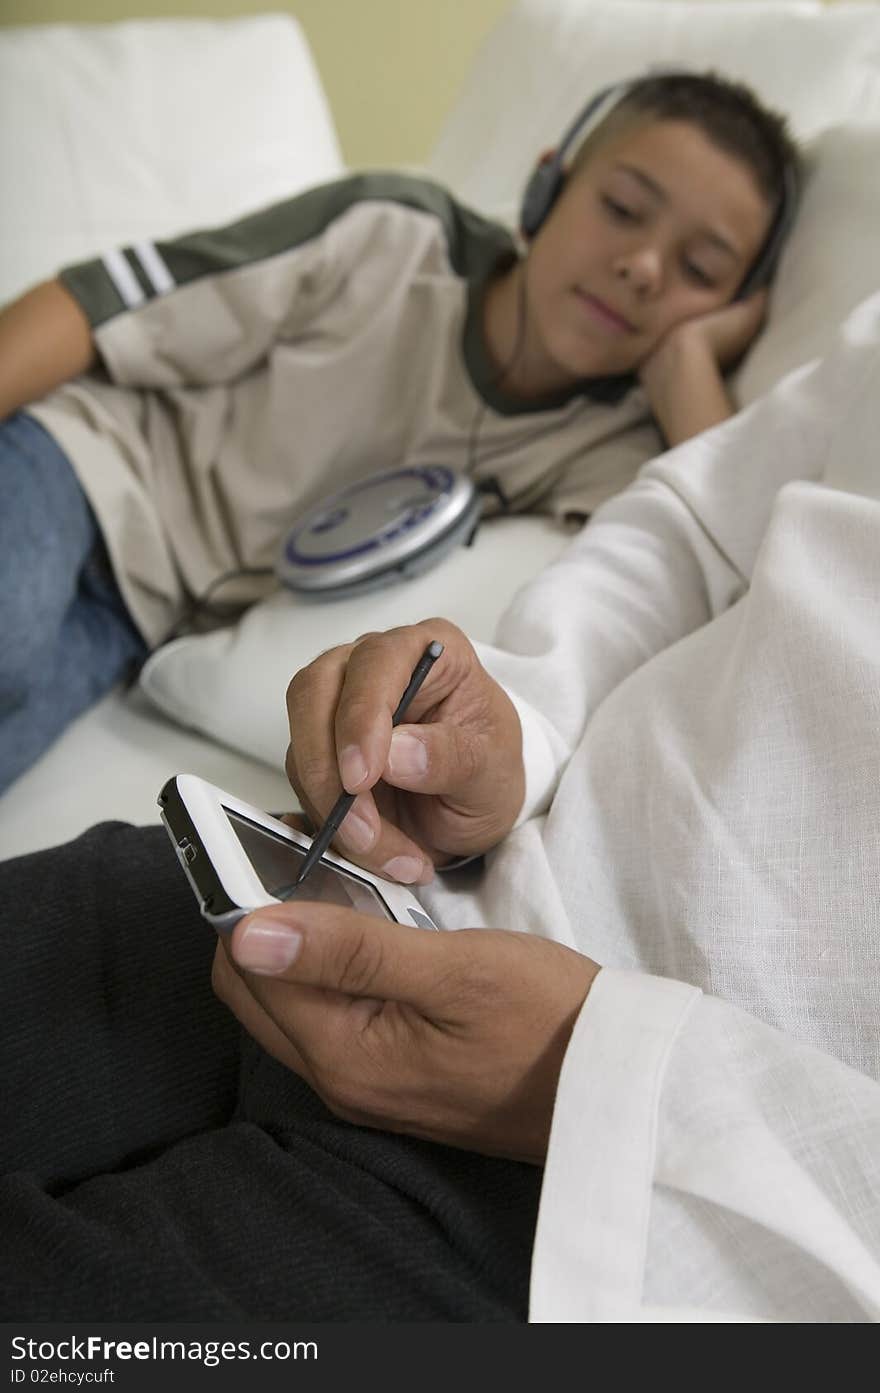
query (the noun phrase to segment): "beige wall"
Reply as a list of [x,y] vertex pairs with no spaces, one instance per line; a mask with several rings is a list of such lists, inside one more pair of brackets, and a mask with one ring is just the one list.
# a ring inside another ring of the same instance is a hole
[[0,0],[0,24],[66,23],[167,15],[220,16],[288,10],[302,23],[331,103],[346,160],[352,166],[420,164],[428,153],[480,41],[509,4],[509,0],[294,0],[289,5],[262,0],[181,0],[147,4],[132,0]]

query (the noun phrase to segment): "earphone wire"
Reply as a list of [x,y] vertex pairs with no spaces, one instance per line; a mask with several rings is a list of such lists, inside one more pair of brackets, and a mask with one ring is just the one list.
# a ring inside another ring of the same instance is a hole
[[[211,596],[224,584],[246,577],[267,577],[274,574],[273,568],[251,568],[243,567],[229,570],[216,577],[201,594],[190,600],[164,640],[167,643],[190,632],[200,617],[206,614],[220,622],[233,618],[244,608],[240,605],[219,608],[210,606]],[[513,349],[496,373],[489,380],[489,387],[499,386],[515,365],[524,347],[526,319],[525,278],[525,258],[522,259],[517,299],[517,326]],[[476,453],[481,425],[489,404],[481,397],[474,414],[469,433],[466,458],[466,471],[470,476],[476,466]],[[503,507],[507,508],[507,499],[495,479],[486,481],[483,491],[496,494]]]
[[[527,309],[525,283],[527,255],[520,260],[517,290],[517,320],[513,348],[496,372],[488,380],[487,387],[491,389],[501,385],[516,365],[525,345]],[[488,400],[481,394],[472,419],[467,445],[465,471],[468,476],[472,478],[477,465],[477,451],[482,425],[489,407]],[[504,508],[508,508],[508,501],[497,479],[485,480],[484,491],[496,494]]]
[[[163,641],[167,643],[190,632],[199,618],[205,614],[221,623],[236,617],[247,605],[238,604],[215,607],[210,606],[211,596],[224,584],[247,577],[262,578],[275,575],[274,567],[255,568],[241,567],[228,570],[215,577],[201,594],[191,599]],[[519,278],[517,288],[517,320],[513,346],[510,353],[486,384],[491,389],[501,385],[517,365],[525,346],[527,323],[526,278],[528,253],[519,262]],[[465,472],[472,478],[478,462],[478,446],[483,423],[490,404],[481,394],[471,422],[466,450]],[[510,510],[510,503],[497,479],[493,477],[477,485],[483,493],[496,495],[504,512]]]
[[192,598],[186,605],[182,613],[162,642],[167,643],[190,632],[200,617],[205,614],[221,623],[228,622],[242,612],[248,605],[241,603],[219,607],[212,607],[209,602],[214,592],[221,586],[234,580],[249,577],[263,578],[274,575],[274,569],[269,567],[256,568],[242,567],[228,570],[215,577],[201,594]]
[[[497,387],[508,377],[522,354],[525,344],[527,321],[527,303],[525,282],[528,252],[519,264],[520,276],[517,299],[517,327],[513,349],[496,373],[488,381],[488,388]],[[481,428],[490,404],[482,396],[474,414],[469,435],[466,460],[466,472],[472,478],[478,463],[477,450]],[[512,511],[513,505],[496,476],[492,476],[476,484],[482,493],[495,495],[504,513]],[[558,420],[554,417],[539,434],[537,439],[550,434],[558,428]],[[586,398],[581,398],[580,407],[585,407]],[[503,453],[505,447],[501,446],[495,453]],[[533,489],[527,491],[530,499],[534,493]],[[547,490],[541,488],[538,495],[542,494]],[[554,486],[551,478],[548,488]]]

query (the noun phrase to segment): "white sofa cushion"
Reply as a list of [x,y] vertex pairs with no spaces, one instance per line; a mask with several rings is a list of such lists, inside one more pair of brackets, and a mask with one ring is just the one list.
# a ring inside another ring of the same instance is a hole
[[830,126],[852,121],[880,122],[880,7],[872,3],[825,3],[821,0],[596,0],[517,0],[492,30],[477,55],[429,161],[428,171],[473,206],[516,225],[521,188],[540,153],[557,145],[561,135],[592,94],[608,84],[644,73],[652,66],[722,69],[725,74],[748,83],[764,101],[788,114],[795,134],[806,140]]
[[6,192],[0,224],[0,303],[68,263],[138,238],[168,235],[230,219],[306,186],[334,177],[343,168],[335,130],[312,56],[296,19],[281,14],[229,20],[140,20],[104,25],[50,25],[0,30],[0,185]]
[[799,214],[775,279],[767,326],[734,379],[737,398],[744,405],[753,401],[786,373],[826,352],[836,329],[852,309],[880,287],[880,258],[878,254],[878,230],[880,226],[880,119],[875,125],[853,124],[829,128],[807,144],[808,176]]
[[382,630],[440,615],[460,625],[472,638],[490,640],[499,616],[518,587],[557,556],[568,539],[564,529],[548,517],[498,518],[481,526],[471,546],[458,548],[429,572],[384,589],[338,601],[309,601],[284,591],[251,608],[237,624],[203,636],[179,639],[156,651],[141,673],[141,689],[165,714],[277,768],[283,761],[288,738],[285,698],[287,684],[295,672],[324,650],[373,630]]

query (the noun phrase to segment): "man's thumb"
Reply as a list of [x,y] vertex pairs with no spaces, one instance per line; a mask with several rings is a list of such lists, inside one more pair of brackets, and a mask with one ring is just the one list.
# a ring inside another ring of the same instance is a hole
[[455,952],[452,935],[407,926],[331,904],[305,902],[267,907],[240,920],[229,943],[233,959],[241,970],[353,996],[405,1001],[417,1007],[430,1007],[437,995],[437,985]]

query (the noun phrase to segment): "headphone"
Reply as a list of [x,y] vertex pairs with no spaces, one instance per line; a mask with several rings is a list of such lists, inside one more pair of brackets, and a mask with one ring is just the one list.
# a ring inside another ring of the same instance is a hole
[[[558,198],[566,179],[564,163],[567,152],[576,142],[582,142],[625,98],[642,77],[605,86],[590,100],[567,129],[552,156],[540,161],[530,176],[523,195],[519,219],[522,232],[529,240],[536,235]],[[734,299],[744,299],[771,280],[782,248],[795,218],[798,200],[798,183],[794,166],[787,160],[782,171],[782,187],[778,204],[763,244],[737,291]],[[695,76],[690,72],[677,70],[655,70],[648,76]]]

